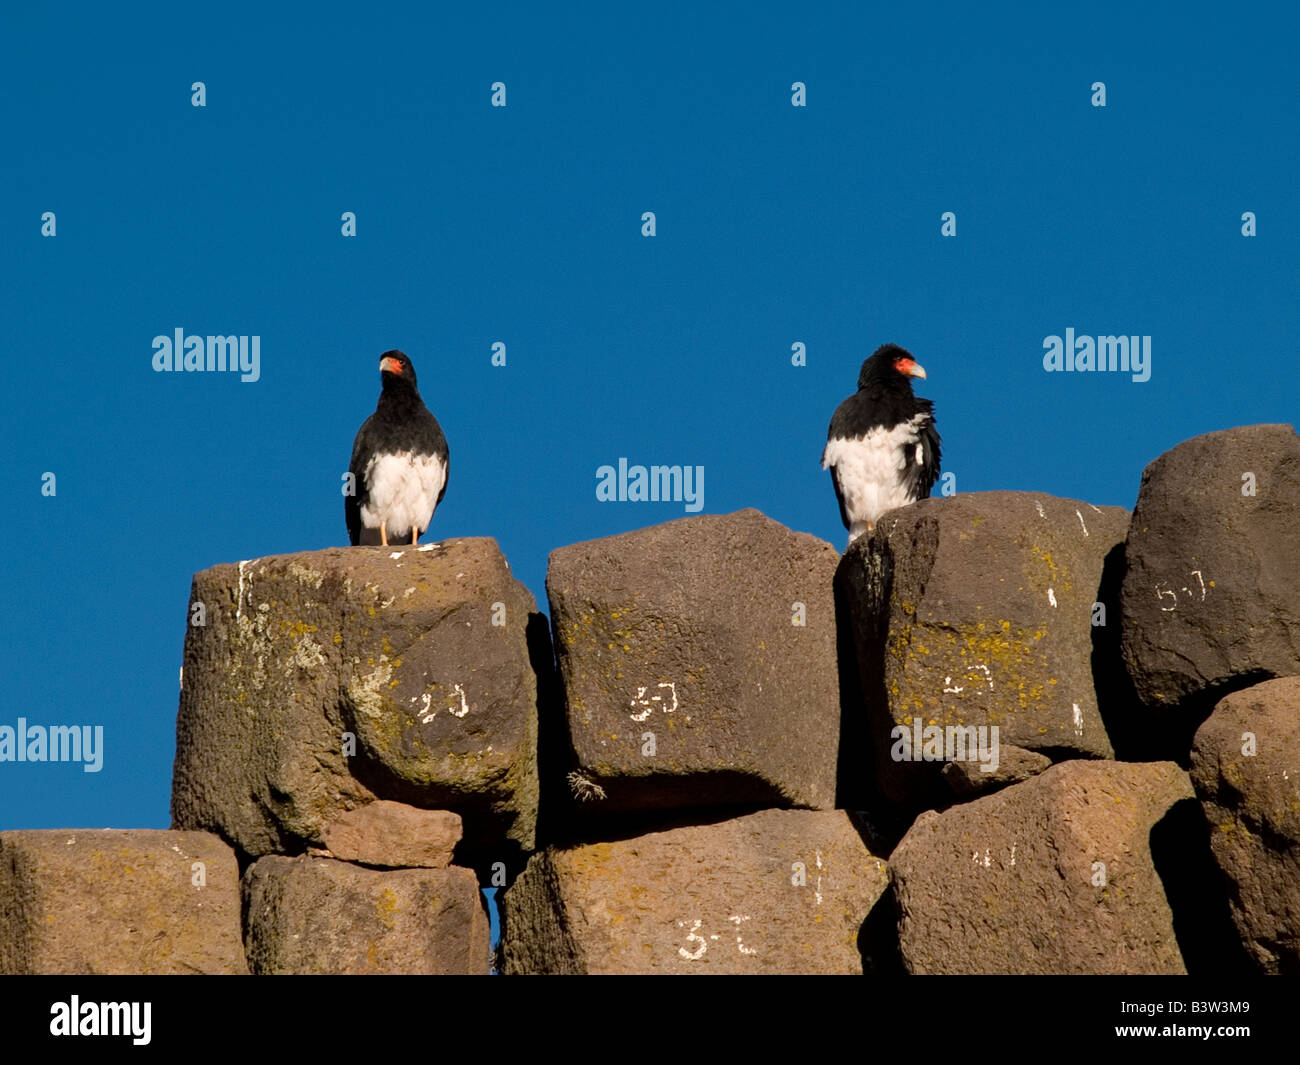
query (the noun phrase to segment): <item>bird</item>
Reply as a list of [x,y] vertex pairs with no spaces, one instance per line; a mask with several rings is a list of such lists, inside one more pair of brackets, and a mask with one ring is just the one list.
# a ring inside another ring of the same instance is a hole
[[925,370],[900,345],[884,344],[862,363],[857,391],[838,405],[831,419],[821,467],[830,471],[843,523],[849,534],[849,544],[872,529],[885,511],[928,497],[940,471],[940,437],[936,428],[932,401],[913,395],[912,378],[926,379]]
[[355,437],[349,468],[348,488],[345,492],[345,517],[351,545],[416,544],[445,495],[449,471],[449,451],[443,431],[419,394],[415,369],[406,353],[391,349],[380,356],[381,391],[375,412],[362,424]]

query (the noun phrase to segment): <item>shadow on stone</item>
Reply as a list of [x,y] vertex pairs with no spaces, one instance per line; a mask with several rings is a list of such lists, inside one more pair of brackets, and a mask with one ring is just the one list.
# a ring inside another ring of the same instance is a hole
[[530,614],[526,630],[526,636],[531,666],[536,677],[537,693],[539,800],[536,847],[540,850],[553,838],[563,834],[562,823],[569,814],[571,794],[567,786],[567,775],[572,766],[571,745],[562,685],[547,616],[540,613]]
[[[613,811],[607,814],[594,810],[575,816],[555,826],[562,830],[560,835],[548,838],[546,843],[564,848],[582,845],[623,841],[656,832],[715,824],[773,808],[770,802],[691,807],[673,806],[665,808],[634,811]],[[725,783],[719,786],[725,792]]]
[[862,961],[864,975],[882,977],[899,977],[908,975],[901,956],[898,937],[899,914],[891,878],[891,883],[881,895],[862,924],[858,935],[857,944]]
[[1125,543],[1119,543],[1106,556],[1096,601],[1105,606],[1106,625],[1093,625],[1091,664],[1099,711],[1118,760],[1137,762],[1172,760],[1187,770],[1195,733],[1223,697],[1273,677],[1267,670],[1251,670],[1209,687],[1157,712],[1141,702],[1123,658],[1121,647],[1124,620],[1121,609],[1121,590],[1126,568]]
[[465,833],[453,852],[452,865],[474,869],[482,886],[489,886],[495,863],[504,863],[510,879],[525,866],[527,855],[516,840],[509,839],[506,835],[514,820],[513,812],[502,814],[492,809],[492,796],[477,790],[462,790],[436,785],[418,785],[402,779],[360,747],[349,761],[352,775],[378,797],[428,810],[453,810],[461,815]]
[[844,578],[845,563],[842,558],[833,581],[836,622],[837,665],[841,708],[836,780],[836,808],[853,809],[865,806],[872,793],[871,781],[874,776],[875,754],[872,744],[868,710],[863,685],[863,672],[874,677],[877,690],[873,692],[873,698],[884,699],[883,672],[878,663],[864,670],[859,662],[850,597]]
[[1095,617],[1091,631],[1091,667],[1099,712],[1118,761],[1152,761],[1173,758],[1176,745],[1169,740],[1168,731],[1139,699],[1123,659],[1121,650],[1122,618],[1120,593],[1126,567],[1125,544],[1121,541],[1109,551],[1104,560],[1102,575],[1095,599],[1104,609],[1104,624],[1097,624]]
[[1164,817],[1152,827],[1150,834],[1151,855],[1172,912],[1174,932],[1189,975],[1213,975],[1217,978],[1250,975],[1256,972],[1238,937],[1230,914],[1227,884],[1214,861],[1210,846],[1209,829],[1198,801],[1188,798],[1175,803]]

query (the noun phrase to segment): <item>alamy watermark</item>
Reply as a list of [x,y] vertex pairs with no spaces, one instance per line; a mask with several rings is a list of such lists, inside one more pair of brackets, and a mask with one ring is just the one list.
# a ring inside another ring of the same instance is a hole
[[178,326],[172,336],[158,335],[152,341],[154,352],[152,364],[154,372],[221,372],[228,371],[240,373],[240,381],[247,383],[256,382],[260,377],[260,336],[210,335],[206,336],[194,335],[186,336],[183,329]]
[[619,457],[618,466],[604,465],[597,468],[596,499],[602,502],[683,502],[687,513],[701,512],[704,505],[704,466],[629,465],[626,457]]
[[995,772],[999,764],[999,726],[922,725],[919,717],[913,717],[910,725],[895,725],[889,736],[895,741],[891,749],[891,758],[895,761],[979,761],[981,773]]
[[1145,382],[1150,379],[1152,366],[1151,336],[1076,336],[1073,327],[1066,329],[1064,338],[1058,335],[1047,335],[1043,341],[1043,367],[1046,372],[1112,372],[1131,373],[1133,382]]
[[148,1045],[151,1040],[151,1002],[113,1002],[81,1001],[78,995],[71,995],[69,1001],[56,1001],[50,1006],[51,1018],[49,1029],[51,1036],[94,1036],[131,1037],[133,1045]]
[[99,772],[103,764],[103,726],[27,725],[27,718],[19,717],[16,726],[0,725],[0,762],[82,762],[83,771],[88,773]]

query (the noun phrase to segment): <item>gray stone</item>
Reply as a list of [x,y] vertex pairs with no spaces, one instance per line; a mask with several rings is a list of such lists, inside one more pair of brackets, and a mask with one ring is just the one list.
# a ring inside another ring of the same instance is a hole
[[1253,962],[1263,973],[1300,975],[1300,676],[1271,680],[1225,697],[1197,731],[1192,752],[1191,779],[1210,827],[1210,844],[1216,863],[1231,885],[1229,904],[1235,926]]
[[483,537],[403,548],[359,547],[272,557],[215,567],[194,576],[190,620],[201,602],[206,617],[187,629],[172,797],[174,826],[211,829],[251,856],[322,846],[324,827],[345,812],[379,797],[462,814],[468,843],[494,850],[508,841],[531,850],[536,816],[536,680],[530,661],[527,630],[536,605],[525,587],[513,578],[494,541]]
[[242,974],[247,972],[241,941],[239,876],[234,852],[214,834],[187,831],[59,829],[0,832],[0,974],[129,975],[164,974]]
[[914,724],[943,731],[944,751],[949,729],[987,728],[986,742],[998,728],[998,742],[1057,758],[1114,756],[1100,710],[1093,671],[1093,617],[1107,555],[1121,542],[1128,522],[1126,511],[1041,494],[999,491],[923,500],[883,515],[872,534],[856,540],[846,553],[835,580],[851,616],[876,759],[876,784],[883,796],[895,802],[936,804],[949,798],[940,778],[943,759],[924,760],[925,750],[913,750]]
[[846,813],[769,810],[713,824],[683,827],[622,840],[546,850],[533,855],[523,875],[505,892],[504,952],[506,973],[685,973],[861,973],[864,965],[859,939],[863,924],[887,885],[887,866],[868,851]]
[[832,579],[838,555],[831,544],[788,529],[751,509],[723,516],[699,516],[558,549],[551,554],[547,583],[574,761],[571,783],[579,799],[599,811],[746,803],[823,808],[833,806],[840,714]]
[[1011,745],[1003,744],[1000,748],[997,769],[987,773],[983,771],[978,761],[953,761],[945,763],[941,774],[945,782],[956,796],[964,799],[991,792],[1028,779],[1050,767],[1052,761],[1044,755]]
[[484,975],[488,974],[489,926],[474,873],[465,868],[374,870],[326,858],[267,856],[250,866],[243,875],[247,906],[247,953],[254,974],[383,974]]
[[1058,764],[1027,781],[941,812],[924,811],[889,858],[899,913],[899,946],[905,967],[913,974],[1181,974],[1186,970],[1174,929],[1174,917],[1151,851],[1152,830],[1176,804],[1193,796],[1187,776],[1173,763],[1128,763],[1076,760]]
[[1300,441],[1290,425],[1253,425],[1206,434],[1187,440],[1157,458],[1145,469],[1126,544],[1127,567],[1122,587],[1123,655],[1139,697],[1151,708],[1172,709],[1186,706],[1186,716],[1198,721],[1224,691],[1273,677],[1300,674]]
[[341,815],[325,827],[323,834],[328,856],[342,860],[383,867],[415,867],[442,868],[451,865],[454,850],[462,835],[461,816],[449,811],[425,810],[390,801],[380,800]]

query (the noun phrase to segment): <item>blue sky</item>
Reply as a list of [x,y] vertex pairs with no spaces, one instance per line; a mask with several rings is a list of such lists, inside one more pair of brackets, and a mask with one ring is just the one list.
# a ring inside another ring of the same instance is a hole
[[[732,5],[704,14],[684,5],[572,5],[564,16],[511,3],[397,13],[184,5],[130,15],[68,4],[0,14],[0,266],[7,340],[1,641],[8,661],[1,721],[104,726],[104,768],[0,763],[0,827],[166,827],[185,610],[192,573],[217,563],[347,543],[339,485],[357,426],[375,407],[380,352],[404,349],[451,444],[451,477],[431,537],[492,535],[539,599],[551,548],[684,516],[683,503],[600,503],[595,470],[618,461],[704,466],[706,513],[751,507],[843,546],[844,533],[820,454],[832,409],[853,389],[861,360],[883,341],[902,343],[923,364],[957,490],[1026,489],[1132,507],[1143,465],[1185,437],[1237,424],[1296,421],[1300,203],[1295,182],[1300,114],[1292,14],[1193,5],[996,14],[984,7]],[[1152,379],[1043,372],[1043,339],[1065,332],[1152,336]],[[152,371],[152,337],[186,332],[261,336],[261,379]],[[957,237],[940,237],[942,212],[957,213]],[[492,82],[507,84],[507,107],[490,107]],[[357,237],[340,235],[342,212],[357,213]],[[1106,82],[1107,107],[1091,107],[1092,82]],[[791,107],[792,82],[807,84],[807,107]],[[1256,212],[1258,236],[1242,237],[1242,212]],[[192,82],[206,83],[206,107],[191,107]],[[657,235],[641,236],[642,212],[656,212]],[[44,211],[56,212],[57,236],[41,237]],[[506,368],[489,363],[495,341],[507,344]],[[791,366],[793,343],[806,344],[807,366]],[[57,496],[41,495],[44,472],[56,473]]]

